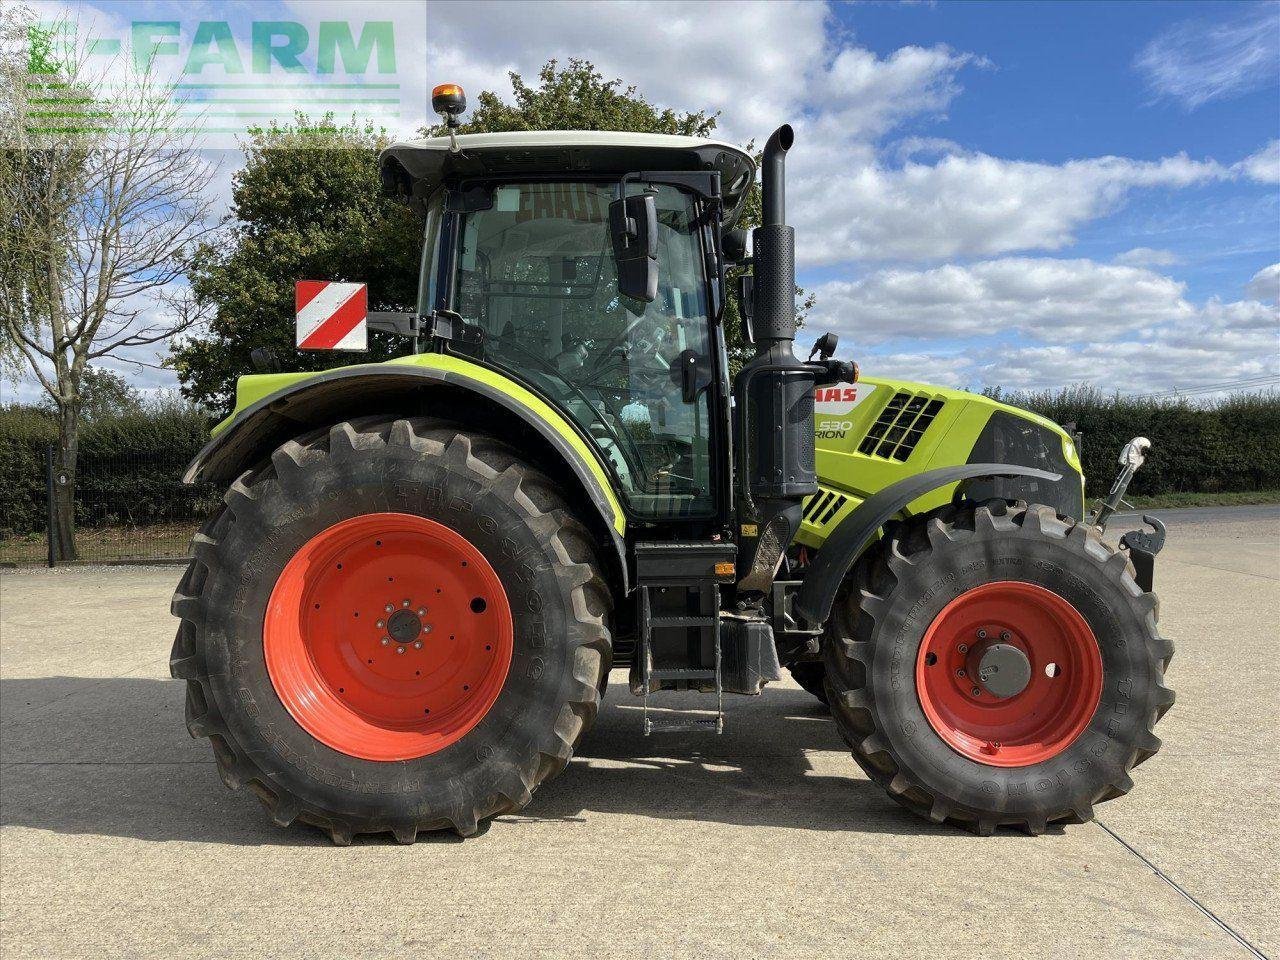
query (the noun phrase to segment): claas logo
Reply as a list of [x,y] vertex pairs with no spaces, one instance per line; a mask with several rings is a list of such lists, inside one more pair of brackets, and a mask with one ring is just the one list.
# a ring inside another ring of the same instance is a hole
[[858,387],[822,387],[815,389],[815,403],[825,403],[842,401],[849,402],[857,402]]
[[815,413],[825,415],[843,415],[849,413],[875,390],[874,385],[843,383],[815,388]]
[[[538,219],[553,219],[570,220],[587,223],[604,223],[607,214],[606,207],[602,201],[601,190],[593,185],[580,183],[548,183],[526,185],[518,188],[518,205],[515,210],[515,222],[520,223]],[[514,199],[508,195],[500,198],[499,210]]]

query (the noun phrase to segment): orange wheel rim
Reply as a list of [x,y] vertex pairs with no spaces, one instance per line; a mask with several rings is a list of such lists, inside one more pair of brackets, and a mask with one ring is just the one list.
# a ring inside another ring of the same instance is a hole
[[1094,634],[1077,609],[1057,593],[1027,582],[1005,581],[981,585],[954,598],[934,619],[920,644],[915,673],[919,702],[931,727],[952,749],[970,759],[989,766],[1020,767],[1042,762],[1061,754],[1084,732],[1100,704],[1103,675],[1101,654]]
[[311,538],[286,565],[273,589],[264,622],[263,647],[271,682],[284,707],[310,735],[335,750],[357,758],[380,761],[408,760],[438,752],[462,738],[484,718],[499,696],[510,667],[513,648],[513,620],[506,592],[491,565],[470,541],[442,523],[410,514],[376,512],[339,522]]

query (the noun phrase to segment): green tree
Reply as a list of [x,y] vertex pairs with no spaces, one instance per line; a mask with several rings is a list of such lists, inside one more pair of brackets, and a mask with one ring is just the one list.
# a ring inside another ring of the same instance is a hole
[[[370,310],[413,310],[415,303],[422,223],[419,215],[381,192],[377,156],[388,141],[383,132],[366,123],[336,123],[330,114],[316,121],[299,113],[290,124],[252,130],[245,148],[246,164],[234,177],[231,220],[223,236],[199,249],[188,277],[196,303],[210,315],[207,328],[172,347],[169,362],[178,375],[185,397],[211,409],[224,411],[233,406],[235,378],[251,369],[251,352],[257,348],[270,349],[282,371],[320,370],[353,362],[350,354],[295,350],[294,284],[303,279],[367,282]],[[404,351],[403,341],[372,333],[369,353],[360,355],[360,361],[384,360]]]
[[6,141],[0,157],[0,354],[10,377],[18,369],[42,388],[58,419],[58,463],[68,482],[57,486],[54,505],[59,552],[64,559],[75,559],[75,491],[81,429],[90,364],[131,349],[166,342],[195,319],[187,304],[171,295],[170,282],[181,276],[191,251],[209,230],[209,201],[204,191],[214,172],[199,160],[170,89],[147,68],[108,83],[96,67],[87,66],[88,47],[71,42],[74,33],[65,21],[42,25],[23,7],[0,17],[0,134]]
[[86,423],[94,423],[105,419],[141,413],[144,405],[141,394],[120,375],[106,368],[90,366],[85,371],[81,392],[81,416]]
[[[635,85],[624,85],[621,79],[605,80],[590,61],[571,58],[567,67],[561,68],[555,59],[548,61],[539,71],[537,87],[531,87],[515,72],[509,73],[514,93],[514,103],[508,105],[493,91],[481,91],[471,117],[458,128],[460,133],[561,130],[612,130],[708,137],[715,128],[718,115],[702,111],[685,113],[655,107],[640,94]],[[424,130],[428,136],[442,136],[448,132],[442,124]]]

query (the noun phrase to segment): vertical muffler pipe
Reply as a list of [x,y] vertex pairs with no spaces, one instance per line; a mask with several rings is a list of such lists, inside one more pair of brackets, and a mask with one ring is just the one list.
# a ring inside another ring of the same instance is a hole
[[734,386],[737,420],[740,590],[766,592],[771,585],[784,552],[800,527],[803,499],[817,493],[813,407],[816,370],[797,360],[792,349],[796,332],[795,299],[794,230],[785,223],[785,156],[795,140],[792,128],[786,124],[774,132],[765,145],[762,163],[762,224],[753,233],[754,296],[753,327],[756,355],[741,369]]
[[[795,140],[791,125],[783,125],[771,135],[765,146],[762,161],[762,225],[753,231],[755,310],[754,329],[758,355],[767,352],[781,341],[793,341],[796,333],[795,317],[794,230],[785,224],[785,155]],[[789,356],[792,348],[786,347]]]

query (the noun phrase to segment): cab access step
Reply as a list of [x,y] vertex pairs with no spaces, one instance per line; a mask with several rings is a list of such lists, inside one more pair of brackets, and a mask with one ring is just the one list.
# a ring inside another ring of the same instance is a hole
[[[633,662],[630,683],[633,694],[644,698],[643,727],[646,736],[654,732],[724,732],[724,693],[758,695],[765,682],[779,679],[780,668],[769,623],[755,615],[722,611],[721,584],[734,582],[735,545],[715,542],[665,542],[636,544],[638,650]],[[650,696],[658,692],[679,690],[715,694],[715,715],[709,717],[705,711],[680,711],[675,716],[650,717]]]

